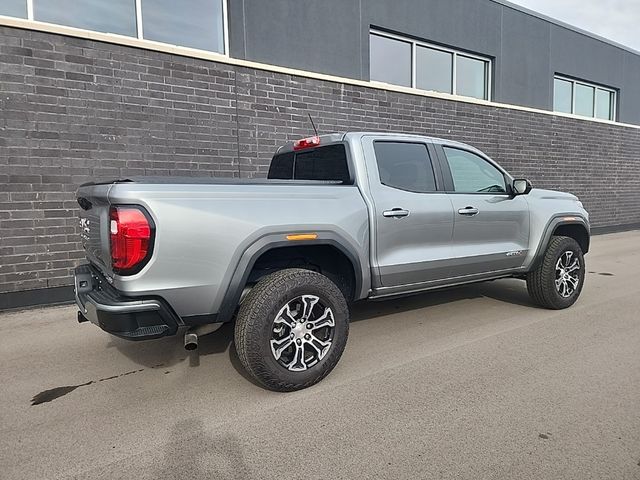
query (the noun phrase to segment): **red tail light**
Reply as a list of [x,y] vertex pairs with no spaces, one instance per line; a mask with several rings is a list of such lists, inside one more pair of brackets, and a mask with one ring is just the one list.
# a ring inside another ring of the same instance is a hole
[[130,206],[113,206],[110,210],[110,241],[112,265],[114,272],[122,274],[134,274],[142,268],[150,256],[153,247],[154,227],[150,218],[140,207]]
[[293,149],[295,151],[315,147],[320,145],[320,136],[314,136],[298,140],[294,142]]

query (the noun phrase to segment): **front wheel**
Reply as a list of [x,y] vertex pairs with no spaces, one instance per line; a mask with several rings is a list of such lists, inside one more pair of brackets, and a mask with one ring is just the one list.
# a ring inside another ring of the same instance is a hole
[[573,238],[561,236],[553,236],[542,260],[537,268],[527,274],[527,289],[532,299],[541,306],[551,309],[564,309],[574,304],[580,295],[585,280],[585,267],[583,253],[577,241]]
[[338,362],[345,347],[348,335],[349,321],[348,308],[344,297],[339,288],[324,275],[304,269],[285,269],[263,277],[250,291],[242,303],[236,320],[235,333],[235,343],[240,361],[250,375],[267,388],[278,391],[291,391],[305,388],[318,382],[328,375]]

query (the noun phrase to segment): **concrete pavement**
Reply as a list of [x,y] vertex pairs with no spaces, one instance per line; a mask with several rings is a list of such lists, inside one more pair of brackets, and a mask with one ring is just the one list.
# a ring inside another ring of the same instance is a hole
[[200,341],[200,355],[186,354],[178,337],[135,344],[109,336],[90,324],[76,324],[74,307],[59,307],[0,314],[0,478],[7,479],[319,478],[328,479],[385,478],[640,479],[640,231],[595,237],[587,262],[587,282],[578,304],[565,311],[547,311],[530,305],[523,281],[504,280],[390,301],[355,306],[348,347],[336,370],[319,385],[298,393],[278,394],[258,388],[243,375],[232,346],[230,327]]

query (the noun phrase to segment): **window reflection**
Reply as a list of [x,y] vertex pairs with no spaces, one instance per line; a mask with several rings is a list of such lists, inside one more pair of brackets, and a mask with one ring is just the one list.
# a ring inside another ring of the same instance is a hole
[[34,14],[34,20],[108,33],[112,33],[130,36],[137,36],[136,23],[135,0],[85,0],[81,1],[75,0],[33,0]]
[[[490,60],[454,50],[447,47],[431,45],[409,39],[398,38],[394,35],[377,32],[370,32],[370,79],[398,85],[408,86],[424,90],[440,92],[483,99],[489,99],[490,86],[489,77]],[[415,51],[415,60],[411,57]]]
[[571,113],[582,116],[606,120],[615,121],[615,109],[617,93],[612,89],[595,85],[591,85],[584,81],[580,80],[576,80],[556,76],[554,79],[554,101],[553,105],[554,111],[567,113]]
[[598,89],[596,93],[596,117],[602,119],[609,120],[613,120],[613,93],[602,89]]
[[0,15],[3,15],[21,18],[27,18],[27,11],[26,0],[0,0]]
[[556,78],[554,81],[554,110],[558,112],[568,113],[572,113],[572,93],[573,87],[571,82]]
[[436,91],[437,92],[452,93],[452,62],[453,54],[449,52],[418,46],[416,54],[416,87],[420,89]]
[[191,0],[187,2],[177,2],[173,0],[142,0],[142,9],[143,35],[146,39],[222,53],[224,52],[222,0]]
[[594,117],[594,89],[593,87],[580,84],[575,84],[575,114],[585,116]]
[[408,87],[412,86],[411,71],[411,51],[412,47],[410,43],[389,38],[377,35],[370,35],[370,76],[371,80],[379,81]]
[[457,54],[456,89],[456,94],[466,96],[482,99],[487,99],[486,78],[486,62]]

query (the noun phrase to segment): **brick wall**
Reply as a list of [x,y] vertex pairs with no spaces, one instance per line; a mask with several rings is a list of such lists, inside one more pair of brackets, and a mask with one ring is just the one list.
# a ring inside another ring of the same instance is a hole
[[579,195],[591,213],[594,227],[610,227],[640,223],[640,130],[528,112],[469,104],[316,80],[38,32],[0,27],[0,294],[70,285],[72,269],[82,257],[79,247],[74,195],[77,185],[97,177],[121,177],[131,175],[204,175],[245,177],[264,175],[276,145],[311,133],[306,113],[311,113],[320,131],[385,130],[426,134],[455,139],[475,145],[503,164],[513,175],[529,177],[537,186],[566,190]]

